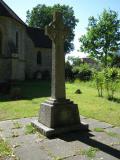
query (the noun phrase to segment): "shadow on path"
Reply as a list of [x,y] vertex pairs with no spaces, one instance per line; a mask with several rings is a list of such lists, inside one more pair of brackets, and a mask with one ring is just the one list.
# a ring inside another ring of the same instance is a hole
[[120,151],[111,147],[112,146],[109,146],[98,141],[91,138],[92,137],[93,137],[95,136],[90,133],[82,132],[75,132],[77,133],[73,132],[75,133],[70,133],[62,135],[57,138],[59,138],[65,141],[69,142],[79,140],[79,141],[88,145],[92,147],[97,148],[102,151],[110,155],[119,159],[120,157]]

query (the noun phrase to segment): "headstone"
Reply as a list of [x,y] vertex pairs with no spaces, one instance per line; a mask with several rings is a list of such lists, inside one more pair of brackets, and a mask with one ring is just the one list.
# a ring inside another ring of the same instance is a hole
[[80,130],[88,130],[88,125],[82,124],[80,121],[78,106],[68,99],[66,99],[65,86],[65,65],[64,42],[69,33],[69,29],[66,27],[64,25],[61,13],[59,12],[55,12],[53,18],[53,22],[52,22],[45,28],[46,36],[47,34],[52,41],[52,81],[51,98],[47,100],[43,103],[41,105],[39,113],[39,119],[31,123],[38,128],[42,134],[43,134],[48,137],[52,136],[66,132]]

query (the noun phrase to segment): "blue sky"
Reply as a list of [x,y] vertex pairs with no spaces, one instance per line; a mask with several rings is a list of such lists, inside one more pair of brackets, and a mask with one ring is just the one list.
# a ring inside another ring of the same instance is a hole
[[65,4],[70,6],[73,7],[74,13],[75,11],[75,17],[79,19],[79,22],[77,26],[76,25],[75,33],[75,37],[74,41],[75,49],[72,54],[78,56],[79,54],[81,58],[83,56],[85,55],[77,51],[79,49],[80,45],[78,41],[79,37],[86,32],[86,28],[88,23],[88,19],[90,16],[94,16],[97,17],[103,10],[104,9],[109,9],[109,8],[118,12],[120,19],[120,0],[4,0],[8,5],[9,7],[13,9],[16,14],[25,22],[26,18],[26,12],[28,9],[30,10],[38,4],[45,4],[49,6],[49,5],[51,6],[55,4]]

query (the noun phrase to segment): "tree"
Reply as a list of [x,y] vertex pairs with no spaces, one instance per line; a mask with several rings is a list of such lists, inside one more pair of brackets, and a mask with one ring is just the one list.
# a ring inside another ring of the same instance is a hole
[[74,46],[72,42],[74,38],[74,31],[76,24],[77,26],[78,21],[79,20],[75,18],[73,8],[68,6],[69,5],[61,5],[57,4],[57,5],[52,6],[54,7],[43,5],[38,5],[32,9],[32,11],[27,10],[27,17],[26,21],[29,26],[33,27],[37,27],[42,29],[52,21],[52,16],[54,11],[60,11],[63,15],[64,23],[67,27],[71,28],[70,29],[69,35],[65,42],[64,49],[65,47],[65,53],[67,53],[74,49]]
[[80,64],[82,64],[82,62],[80,58],[78,57],[68,56],[67,60],[68,58],[68,60],[72,65],[73,66],[78,66],[79,68]]
[[102,14],[99,17],[98,15],[98,19],[94,18],[93,16],[88,19],[88,22],[87,33],[80,38],[79,40],[81,44],[81,46],[80,48],[82,52],[89,53],[91,57],[93,57],[98,60],[101,61],[106,67],[108,64],[108,59],[113,56],[114,53],[117,52],[120,47],[120,20],[118,19],[118,15],[115,11],[109,10],[104,10]]

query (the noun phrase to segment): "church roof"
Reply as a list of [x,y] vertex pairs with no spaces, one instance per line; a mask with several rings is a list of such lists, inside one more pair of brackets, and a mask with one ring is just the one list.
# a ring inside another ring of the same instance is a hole
[[32,40],[35,46],[36,47],[41,48],[39,47],[44,48],[52,48],[52,44],[50,38],[49,40],[48,36],[46,36],[43,29],[34,28],[32,27],[28,27],[16,14],[13,10],[9,8],[7,4],[2,0],[0,0],[0,16],[4,16],[12,18],[26,27],[27,32],[29,36]]
[[43,29],[35,28],[31,27],[27,27],[27,32],[30,37],[34,43],[36,48],[37,47],[40,48],[40,47],[45,48],[52,48],[52,43],[48,36],[46,36]]
[[4,16],[13,18],[14,19],[20,23],[24,25],[26,25],[15,13],[12,9],[10,9],[6,3],[2,0],[0,0],[0,16]]

